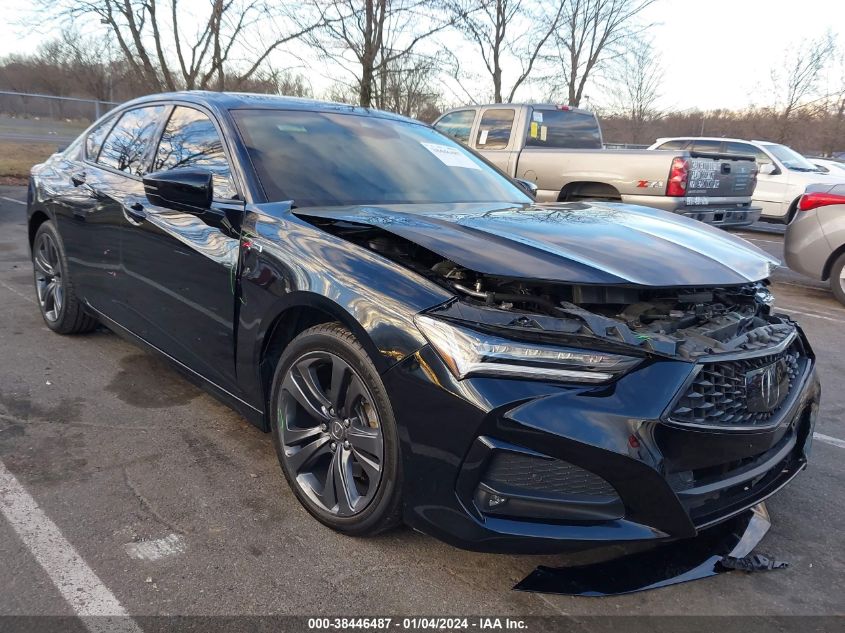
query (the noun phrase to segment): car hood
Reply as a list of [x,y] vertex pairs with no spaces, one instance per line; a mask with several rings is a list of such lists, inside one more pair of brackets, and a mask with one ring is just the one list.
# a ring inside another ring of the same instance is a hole
[[646,286],[706,286],[739,284],[765,279],[780,262],[746,241],[725,232],[684,217],[650,208],[614,203],[558,203],[528,206],[493,204],[419,204],[296,209],[292,212],[300,218],[316,217],[373,226],[411,241],[461,266],[479,273],[502,277],[586,284],[632,284]]
[[824,173],[804,172],[800,172],[790,171],[790,180],[796,180],[796,176],[802,183],[813,184],[838,184],[845,183],[845,171],[842,176],[834,173],[822,174]]

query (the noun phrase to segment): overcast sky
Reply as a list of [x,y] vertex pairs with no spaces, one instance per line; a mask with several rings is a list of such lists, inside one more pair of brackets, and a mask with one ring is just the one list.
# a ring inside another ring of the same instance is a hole
[[[841,49],[845,49],[845,0],[659,0],[644,16],[644,21],[656,23],[650,32],[665,72],[661,107],[674,109],[703,108],[740,108],[754,103],[761,104],[771,100],[770,69],[776,65],[782,65],[791,51],[805,40],[821,38],[828,29],[837,34]],[[0,0],[3,19],[0,23],[0,55],[33,52],[46,35],[14,25],[15,19],[8,17],[27,5],[29,0]],[[603,100],[600,92],[595,89],[586,91],[596,103]],[[324,81],[318,80],[311,83],[319,90]],[[839,81],[838,74],[829,81]]]

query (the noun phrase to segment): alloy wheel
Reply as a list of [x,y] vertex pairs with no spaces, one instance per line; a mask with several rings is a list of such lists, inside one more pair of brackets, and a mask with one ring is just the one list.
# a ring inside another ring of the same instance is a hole
[[33,249],[33,259],[38,300],[42,311],[46,319],[51,322],[58,321],[64,301],[64,291],[62,273],[62,267],[57,244],[52,236],[46,232],[42,232],[38,237]]
[[381,482],[384,457],[384,440],[381,423],[371,395],[359,374],[345,361],[334,353],[311,350],[292,362],[283,378],[278,405],[278,424],[283,447],[283,457],[289,473],[306,496],[322,510],[335,516],[348,517],[361,513],[374,498]]

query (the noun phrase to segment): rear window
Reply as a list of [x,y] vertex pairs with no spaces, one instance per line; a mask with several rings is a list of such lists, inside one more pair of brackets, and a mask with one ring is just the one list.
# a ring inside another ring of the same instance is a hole
[[529,203],[530,199],[507,178],[461,144],[425,125],[361,115],[287,110],[233,110],[232,114],[256,172],[268,198],[273,201],[292,200],[296,207],[433,203],[488,202]]
[[106,135],[115,121],[113,116],[104,121],[90,132],[86,139],[85,148],[86,158],[92,161],[96,159]]
[[677,139],[675,140],[668,141],[660,145],[655,149],[659,150],[680,150],[689,142],[685,139]]
[[567,110],[538,110],[533,110],[526,141],[526,146],[553,148],[588,149],[602,149],[602,142],[600,130],[596,117],[589,113]]

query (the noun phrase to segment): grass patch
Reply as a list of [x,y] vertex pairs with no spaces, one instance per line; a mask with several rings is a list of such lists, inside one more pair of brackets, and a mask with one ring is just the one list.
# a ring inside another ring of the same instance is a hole
[[0,177],[27,178],[31,167],[45,160],[52,154],[57,151],[58,143],[38,143],[4,140],[0,139]]

